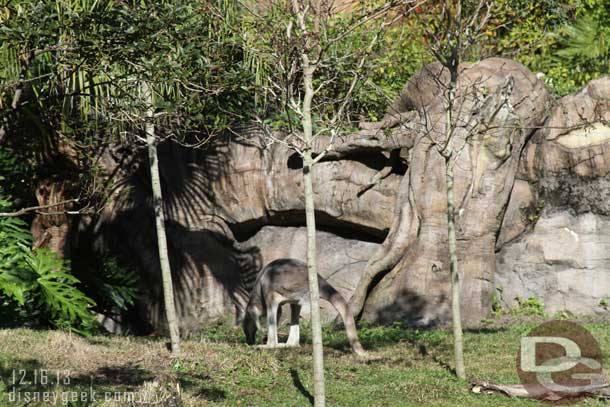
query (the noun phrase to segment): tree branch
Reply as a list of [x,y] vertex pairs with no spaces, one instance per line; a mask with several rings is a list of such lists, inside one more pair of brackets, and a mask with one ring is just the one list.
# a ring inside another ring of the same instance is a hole
[[[71,203],[75,203],[80,201],[80,198],[75,198],[52,204],[45,205],[35,206],[24,208],[14,212],[0,212],[0,217],[18,217],[23,215],[27,213],[35,211],[42,215],[46,214],[49,215],[54,214],[58,214],[55,212],[51,213],[41,212],[37,212],[43,209],[47,209],[64,205]],[[71,211],[68,213],[73,214],[78,213],[78,211],[73,212]],[[61,212],[61,214],[67,213],[69,212]]]

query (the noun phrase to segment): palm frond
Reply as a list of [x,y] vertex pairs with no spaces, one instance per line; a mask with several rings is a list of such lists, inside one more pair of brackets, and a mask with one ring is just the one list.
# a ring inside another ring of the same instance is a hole
[[557,57],[569,59],[579,59],[588,60],[606,58],[610,55],[610,43],[606,37],[606,33],[595,18],[590,15],[586,15],[579,18],[575,23],[564,26],[557,37],[561,48],[556,53]]

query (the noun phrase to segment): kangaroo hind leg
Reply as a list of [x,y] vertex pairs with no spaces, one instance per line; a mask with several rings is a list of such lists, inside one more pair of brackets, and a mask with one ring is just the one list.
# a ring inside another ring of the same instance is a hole
[[298,304],[290,304],[291,314],[290,329],[287,342],[287,346],[299,346],[300,340],[299,320],[300,316],[301,306]]

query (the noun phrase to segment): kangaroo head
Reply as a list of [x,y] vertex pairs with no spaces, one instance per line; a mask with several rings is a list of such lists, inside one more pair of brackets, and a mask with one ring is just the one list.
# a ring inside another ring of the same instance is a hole
[[259,316],[255,309],[248,307],[244,315],[242,323],[242,327],[246,338],[246,342],[250,345],[255,344],[256,340],[256,334],[260,327]]

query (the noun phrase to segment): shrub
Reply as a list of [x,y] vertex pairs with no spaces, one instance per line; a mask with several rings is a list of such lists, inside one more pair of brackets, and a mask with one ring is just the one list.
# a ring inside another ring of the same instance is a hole
[[518,60],[534,72],[544,73],[543,80],[556,95],[560,96],[576,91],[592,79],[608,73],[608,59],[610,47],[610,13],[604,0],[544,0],[536,3],[526,0],[498,0],[499,9],[490,25],[490,37],[484,51],[488,55],[500,55]]
[[46,325],[69,329],[82,334],[86,334],[92,331],[96,325],[96,320],[90,309],[96,303],[77,288],[79,281],[70,273],[68,264],[48,249],[31,250],[32,237],[25,222],[17,218],[0,218],[0,325],[15,325],[23,323]]
[[513,316],[538,316],[545,317],[546,315],[544,308],[544,304],[537,298],[532,296],[526,300],[516,297],[515,299],[519,305],[510,309],[510,314]]

